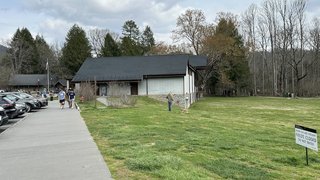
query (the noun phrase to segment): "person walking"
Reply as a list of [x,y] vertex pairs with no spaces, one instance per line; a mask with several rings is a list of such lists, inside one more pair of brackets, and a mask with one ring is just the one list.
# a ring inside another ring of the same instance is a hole
[[172,108],[172,104],[174,100],[173,97],[172,93],[171,92],[167,95],[166,99],[167,97],[168,103],[168,109],[170,112]]
[[65,96],[66,94],[64,90],[62,88],[58,94],[58,97],[60,105],[60,108],[63,109],[64,108],[65,100]]
[[69,108],[73,108],[74,106],[75,95],[76,95],[74,91],[72,91],[74,90],[70,88],[67,94],[68,94],[69,102]]

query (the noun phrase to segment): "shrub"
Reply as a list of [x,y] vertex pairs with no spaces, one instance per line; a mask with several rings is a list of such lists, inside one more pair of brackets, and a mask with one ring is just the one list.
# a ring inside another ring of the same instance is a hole
[[95,89],[93,85],[89,82],[83,82],[85,83],[81,83],[79,91],[79,96],[84,98],[82,99],[85,101],[89,101],[94,100],[95,96]]

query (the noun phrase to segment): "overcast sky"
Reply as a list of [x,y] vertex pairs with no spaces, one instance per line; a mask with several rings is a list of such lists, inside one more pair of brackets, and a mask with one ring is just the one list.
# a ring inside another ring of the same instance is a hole
[[[156,41],[164,41],[168,43],[172,43],[171,37],[171,32],[175,27],[177,17],[186,11],[186,9],[200,9],[204,12],[208,22],[213,22],[218,12],[229,12],[240,15],[253,3],[260,5],[263,0],[7,0],[0,1],[0,44],[4,44],[4,41],[9,40],[18,28],[27,27],[33,35],[40,34],[44,36],[45,40],[49,43],[57,43],[62,44],[65,40],[65,36],[72,25],[76,23],[86,30],[93,28],[106,28],[114,32],[121,34],[122,26],[126,20],[134,20],[142,31],[146,25],[149,25],[154,33]],[[320,17],[320,0],[309,0],[307,6],[307,18],[311,19],[315,16]]]

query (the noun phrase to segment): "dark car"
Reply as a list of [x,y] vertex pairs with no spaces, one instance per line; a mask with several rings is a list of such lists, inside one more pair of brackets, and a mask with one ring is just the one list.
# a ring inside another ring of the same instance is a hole
[[4,109],[0,106],[0,126],[7,124],[9,118],[6,113]]
[[15,103],[11,101],[11,100],[4,96],[0,96],[0,106],[3,108],[10,119],[17,117],[19,115],[19,111],[16,109],[15,104]]
[[41,101],[29,94],[22,92],[11,92],[11,93],[19,96],[26,100],[32,100],[36,105],[38,109],[44,106],[46,106],[42,104]]
[[38,101],[33,99],[27,99],[20,96],[12,92],[7,92],[5,93],[1,93],[0,96],[3,95],[5,96],[12,101],[13,101],[17,104],[15,105],[21,106],[23,106],[19,104],[25,104],[25,110],[26,108],[25,112],[29,112],[33,109],[39,109],[39,105],[40,106]]

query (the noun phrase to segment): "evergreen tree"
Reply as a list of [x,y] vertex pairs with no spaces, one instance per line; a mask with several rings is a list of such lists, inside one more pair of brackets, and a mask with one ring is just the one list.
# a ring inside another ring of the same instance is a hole
[[12,39],[12,40],[9,45],[10,46],[8,52],[9,60],[11,65],[11,69],[13,74],[20,74],[18,73],[24,74],[39,73],[40,71],[39,64],[39,55],[37,52],[35,45],[34,40],[30,32],[27,28],[23,28],[21,29],[22,30],[18,29],[17,30]]
[[125,22],[122,28],[122,35],[123,33],[124,37],[128,37],[134,41],[137,42],[139,41],[140,32],[138,27],[134,21],[133,20],[129,20]]
[[214,68],[210,69],[213,70],[211,81],[211,85],[212,90],[219,88],[225,91],[229,92],[232,90],[239,90],[247,87],[249,83],[249,69],[245,54],[246,50],[244,46],[244,43],[242,38],[238,31],[236,18],[230,14],[220,14],[218,24],[215,28],[211,36],[206,37],[203,48],[203,53],[207,55],[209,59],[209,64]]
[[148,26],[147,25],[143,33],[141,38],[141,42],[143,53],[143,54],[148,53],[151,49],[151,48],[155,46],[155,40],[153,36],[153,33],[150,27]]
[[52,71],[57,64],[54,60],[55,59],[54,54],[54,53],[43,37],[44,36],[37,35],[35,39],[35,44],[37,51],[39,55],[39,69],[40,73],[47,73],[46,69],[46,65],[47,61],[48,61],[50,68],[51,73]]
[[105,35],[104,45],[101,50],[102,50],[102,56],[106,57],[115,56],[120,56],[121,54],[121,52],[118,45],[114,39],[112,37],[110,33],[107,33],[106,37]]
[[121,46],[121,54],[125,56],[135,56],[142,55],[143,53],[143,52],[140,41],[140,32],[138,27],[134,21],[133,20],[129,20],[124,23],[122,33],[125,36],[120,39],[122,39]]
[[128,37],[124,37],[122,38],[121,47],[121,54],[124,56],[137,56],[142,54],[141,51],[141,49],[139,45],[137,45],[137,43],[130,38]]
[[66,41],[62,50],[61,64],[66,68],[66,75],[75,75],[75,74],[79,69],[82,64],[85,60],[86,58],[91,57],[91,48],[85,32],[82,28],[75,24],[72,27],[69,31],[66,38]]

